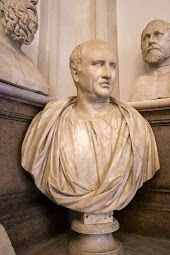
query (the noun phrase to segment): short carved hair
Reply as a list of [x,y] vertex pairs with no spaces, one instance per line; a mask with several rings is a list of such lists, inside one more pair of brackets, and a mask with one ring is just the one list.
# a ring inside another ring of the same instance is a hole
[[101,40],[89,40],[79,45],[73,50],[71,54],[70,59],[69,65],[72,73],[73,69],[80,70],[81,64],[87,56],[87,53],[90,47],[92,47],[93,43],[95,43],[95,46],[103,44],[105,44],[112,48],[110,44],[108,42]]
[[0,20],[4,28],[5,32],[15,40],[19,41],[23,44],[30,44],[34,38],[34,34],[35,34],[38,28],[38,17],[36,7],[38,0],[0,0],[0,16],[1,20]]
[[70,56],[70,63],[69,61],[70,68],[71,70],[77,68],[75,69],[79,70],[80,66],[83,61],[85,57],[85,53],[87,49],[88,45],[88,42],[84,42],[86,43],[83,43],[77,46],[72,52]]

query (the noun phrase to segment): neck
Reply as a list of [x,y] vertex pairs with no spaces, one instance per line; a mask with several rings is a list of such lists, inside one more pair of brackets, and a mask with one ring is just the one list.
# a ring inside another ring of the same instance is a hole
[[15,50],[21,50],[21,45],[23,45],[19,42],[14,40],[6,33],[5,32],[3,25],[1,23],[1,19],[0,21],[0,43],[5,46],[8,47],[9,47]]
[[91,117],[92,118],[98,117],[102,116],[108,112],[109,108],[109,98],[105,99],[101,98],[103,99],[90,100],[87,98],[83,96],[77,95],[77,104],[75,108],[75,109],[77,113],[78,114]]

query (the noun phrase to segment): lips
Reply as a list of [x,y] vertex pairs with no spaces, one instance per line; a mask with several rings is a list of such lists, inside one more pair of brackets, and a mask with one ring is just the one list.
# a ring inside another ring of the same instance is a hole
[[108,81],[102,81],[104,82],[100,82],[100,86],[101,85],[105,84],[110,85]]
[[110,87],[110,86],[109,82],[102,82],[101,84],[100,82],[100,86],[103,88],[105,88],[109,89]]
[[150,47],[147,51],[147,55],[150,51],[154,50],[157,50],[161,52],[161,49],[156,47]]

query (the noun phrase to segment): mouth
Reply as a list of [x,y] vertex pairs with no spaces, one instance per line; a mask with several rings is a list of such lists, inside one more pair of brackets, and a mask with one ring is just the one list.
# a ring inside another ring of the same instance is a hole
[[161,49],[156,47],[150,47],[147,51],[147,55],[150,51],[155,50],[160,51],[161,53]]
[[102,82],[104,83],[100,83],[100,86],[103,88],[105,88],[109,89],[110,88],[110,84],[107,82]]
[[105,85],[110,86],[110,83],[108,81],[104,81],[99,83],[101,84],[99,85]]

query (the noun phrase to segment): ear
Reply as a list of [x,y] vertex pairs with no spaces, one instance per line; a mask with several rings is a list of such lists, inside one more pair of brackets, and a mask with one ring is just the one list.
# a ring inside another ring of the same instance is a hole
[[76,83],[78,83],[79,79],[79,72],[76,67],[72,67],[71,69],[71,73],[74,81]]

